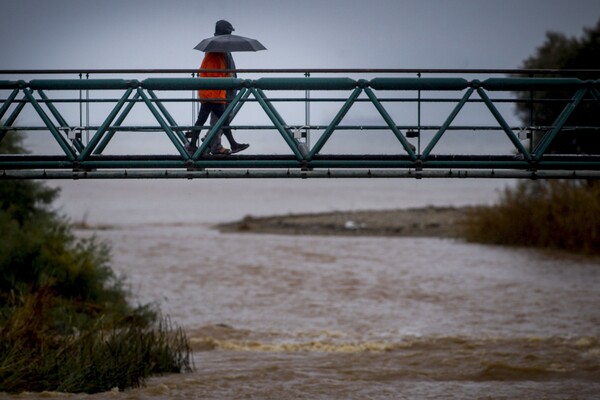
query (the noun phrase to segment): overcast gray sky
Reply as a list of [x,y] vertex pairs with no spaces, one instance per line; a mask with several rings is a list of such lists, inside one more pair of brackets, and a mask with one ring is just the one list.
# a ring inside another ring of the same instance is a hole
[[213,34],[215,21],[225,19],[230,21],[238,34],[259,39],[269,50],[257,53],[237,53],[236,60],[239,68],[290,68],[303,67],[328,68],[515,68],[545,40],[545,31],[552,30],[580,37],[583,27],[594,26],[600,16],[599,0],[301,0],[6,0],[0,0],[0,69],[125,68],[197,68],[203,54],[192,49],[200,40]]

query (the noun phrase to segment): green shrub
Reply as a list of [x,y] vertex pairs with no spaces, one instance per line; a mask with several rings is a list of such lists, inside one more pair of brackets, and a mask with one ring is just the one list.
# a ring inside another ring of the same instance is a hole
[[[184,331],[174,326],[149,305],[132,307],[122,278],[117,277],[110,267],[110,248],[94,239],[76,239],[67,221],[55,214],[49,207],[58,193],[36,181],[1,180],[0,185],[0,391],[39,391],[94,392],[140,386],[149,374],[190,371],[193,367],[189,347]],[[21,150],[19,137],[9,135],[0,141],[0,153],[8,148]]]
[[528,246],[559,249],[588,254],[600,254],[600,184],[583,181],[552,181],[533,181],[521,182],[514,188],[505,189],[498,204],[492,207],[477,208],[468,213],[465,225],[465,233],[467,240],[485,243]]
[[173,373],[191,370],[190,349],[184,332],[179,328],[174,328],[166,318],[159,319],[150,324],[133,322],[106,327],[106,321],[96,320],[97,324],[84,331],[66,335],[52,335],[44,329],[44,308],[52,304],[54,299],[48,290],[41,290],[29,298],[25,306],[13,315],[13,320],[5,327],[0,335],[0,390],[12,392],[25,391],[98,392],[117,388],[121,390],[140,386],[148,375],[159,373]]

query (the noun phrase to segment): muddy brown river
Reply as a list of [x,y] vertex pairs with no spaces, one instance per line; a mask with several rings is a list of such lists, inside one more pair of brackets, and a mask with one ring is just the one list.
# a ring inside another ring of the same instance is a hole
[[[600,399],[600,261],[583,257],[524,249],[469,244],[456,239],[398,237],[326,237],[223,233],[210,228],[213,223],[236,220],[248,214],[261,215],[353,209],[402,208],[427,204],[460,206],[494,201],[499,182],[426,183],[398,181],[369,183],[368,191],[356,195],[356,182],[335,183],[333,188],[319,183],[286,182],[283,190],[278,182],[241,183],[205,182],[107,182],[103,188],[88,182],[63,182],[63,209],[75,220],[84,220],[91,229],[77,230],[78,236],[94,235],[112,245],[114,270],[127,275],[137,302],[155,302],[174,322],[185,327],[194,351],[195,373],[151,377],[143,388],[90,395],[70,395],[58,393],[12,395],[7,398],[139,399],[152,398],[249,399]],[[300,197],[299,192],[318,193],[312,198]]]

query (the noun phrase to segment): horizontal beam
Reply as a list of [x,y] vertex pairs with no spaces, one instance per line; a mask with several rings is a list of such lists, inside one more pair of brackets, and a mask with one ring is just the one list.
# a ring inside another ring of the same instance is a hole
[[379,90],[451,90],[460,91],[469,87],[469,81],[461,78],[376,78],[369,81],[369,86],[374,89]]
[[291,169],[338,169],[351,168],[372,169],[391,169],[400,168],[425,170],[430,169],[490,169],[543,170],[600,170],[600,155],[547,155],[537,162],[528,162],[519,157],[511,155],[431,155],[425,160],[413,160],[406,155],[315,155],[312,160],[298,160],[292,155],[251,155],[213,156],[205,155],[196,161],[187,160],[178,155],[126,155],[120,156],[92,155],[81,161],[71,161],[65,156],[13,155],[0,155],[0,169],[10,170],[27,169],[68,169],[72,170],[89,169],[106,169],[123,168],[146,169],[169,168],[219,168],[232,169],[245,168],[261,169],[268,168]]
[[360,83],[359,82],[349,78],[333,78],[328,78],[263,78],[253,81],[248,81],[247,85],[260,89],[267,90],[354,90]]
[[139,82],[139,87],[149,90],[188,90],[211,89],[241,89],[244,85],[244,80],[233,78],[154,78],[150,78]]
[[595,88],[600,88],[600,80],[590,80],[586,81],[575,78],[490,78],[483,81],[475,80],[468,81],[461,78],[375,78],[370,80],[328,77],[330,78],[262,78],[255,80],[244,80],[233,78],[150,78],[142,81],[117,79],[50,79],[26,81],[0,81],[0,89],[29,88],[33,90],[112,90],[134,88],[140,88],[150,90],[170,90],[174,91],[208,89],[239,89],[243,87],[270,90],[352,90],[358,87],[362,88],[369,87],[378,90],[389,90],[460,91],[468,87],[507,91],[516,90],[531,90]]
[[34,90],[117,90],[122,89],[135,88],[139,86],[139,81],[135,80],[111,79],[50,79],[46,80],[35,80],[25,83],[26,86]]
[[[420,68],[313,68],[261,69],[246,69],[225,70],[229,72],[270,74],[275,73],[313,73],[336,74],[342,73],[383,74],[480,74],[522,75],[524,76],[545,75],[572,76],[582,74],[593,74],[600,75],[600,70],[596,69],[492,69]],[[81,68],[79,69],[0,69],[0,75],[59,75],[114,74],[197,74],[198,69],[105,69]]]
[[124,169],[122,170],[92,171],[15,170],[5,171],[0,175],[0,180],[7,179],[59,179],[63,180],[96,179],[221,179],[225,178],[240,179],[278,179],[282,178],[311,179],[344,178],[404,178],[421,179],[426,178],[499,179],[600,179],[600,171],[544,171],[496,170],[427,170],[423,171],[407,170],[315,170],[311,171],[289,170],[222,170],[186,171],[165,169],[161,170],[136,170]]

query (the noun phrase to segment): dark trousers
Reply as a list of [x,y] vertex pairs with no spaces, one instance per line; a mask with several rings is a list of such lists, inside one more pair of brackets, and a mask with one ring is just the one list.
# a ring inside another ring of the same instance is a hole
[[[203,126],[212,112],[217,118],[221,118],[226,108],[226,103],[203,102],[201,106],[197,119],[194,125],[197,126]],[[210,144],[211,151],[216,150],[221,147],[221,135],[224,133],[230,142],[233,140],[233,136],[229,128],[219,130],[216,134]],[[200,130],[193,132],[191,143],[195,146],[197,146],[199,135],[200,137]],[[225,124],[230,124],[227,120]]]

